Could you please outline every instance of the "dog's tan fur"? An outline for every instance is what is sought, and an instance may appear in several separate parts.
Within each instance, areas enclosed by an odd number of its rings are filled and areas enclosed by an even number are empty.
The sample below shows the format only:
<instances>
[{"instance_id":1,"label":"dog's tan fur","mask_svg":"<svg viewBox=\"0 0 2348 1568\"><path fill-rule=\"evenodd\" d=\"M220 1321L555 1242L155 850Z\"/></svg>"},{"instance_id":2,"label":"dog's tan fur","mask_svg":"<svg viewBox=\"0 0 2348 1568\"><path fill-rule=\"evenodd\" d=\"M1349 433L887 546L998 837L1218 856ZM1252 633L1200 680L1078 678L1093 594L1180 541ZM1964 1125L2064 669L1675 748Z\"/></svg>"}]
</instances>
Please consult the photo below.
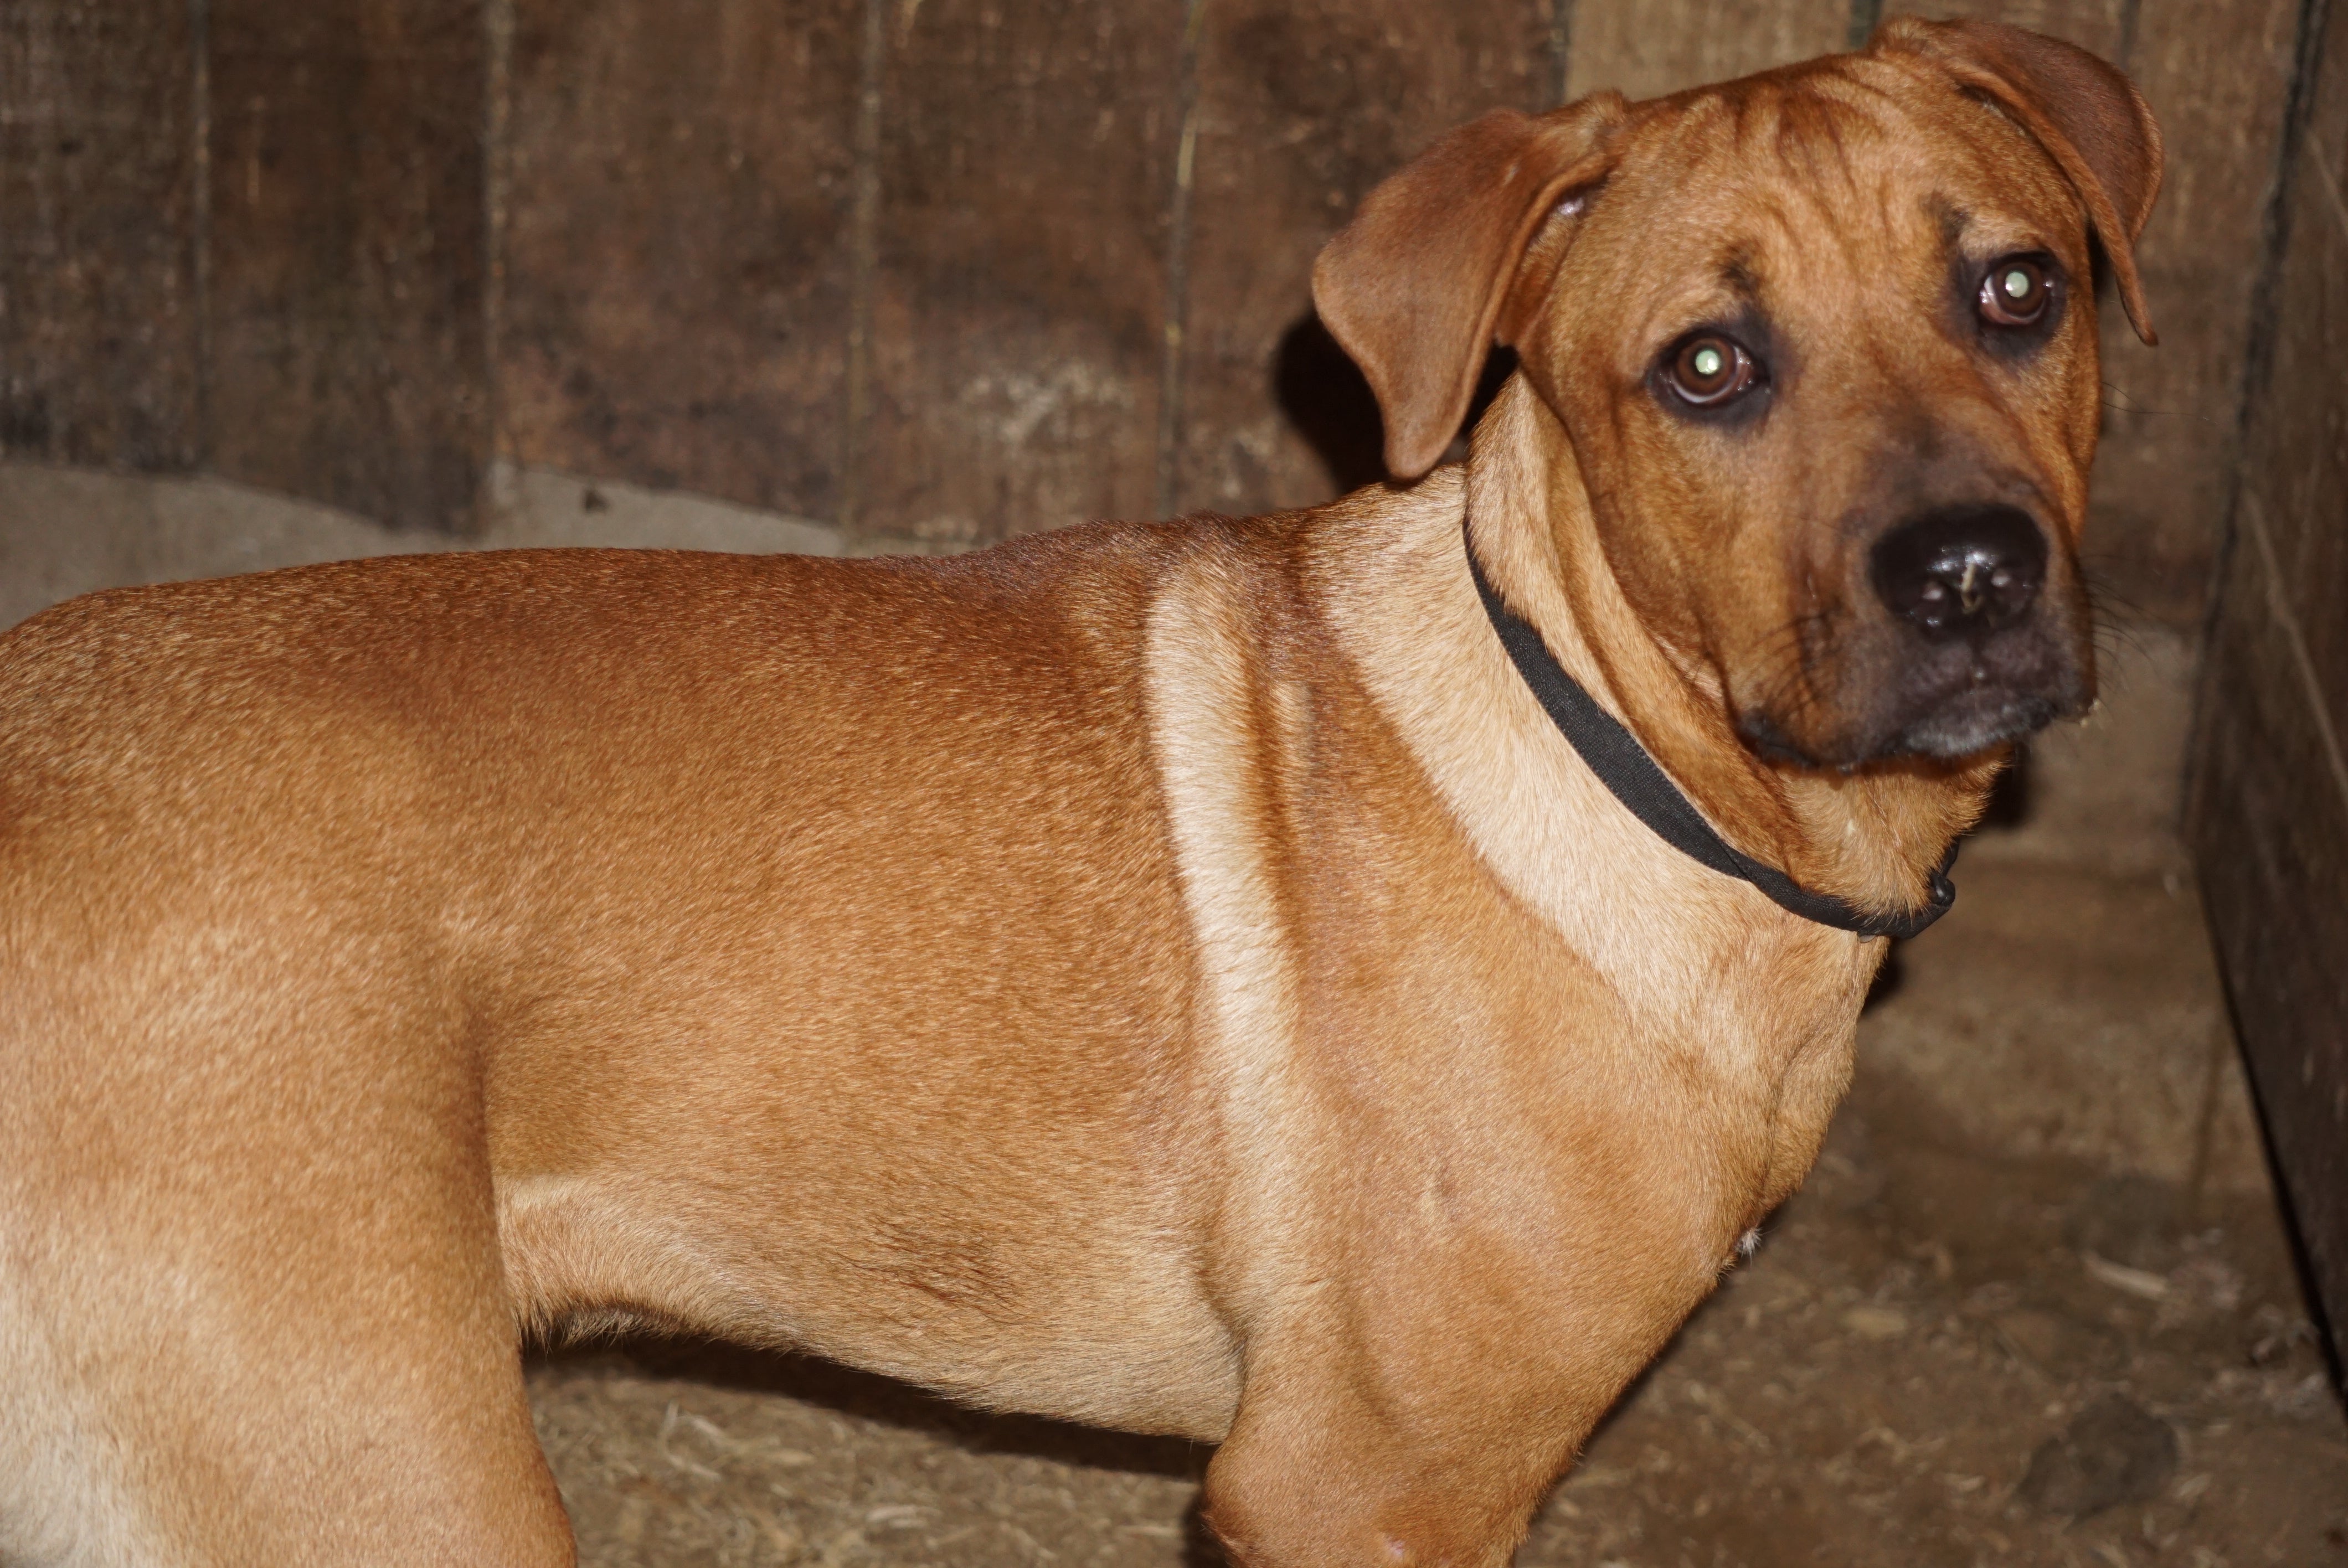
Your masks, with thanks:
<instances>
[{"instance_id":1,"label":"dog's tan fur","mask_svg":"<svg viewBox=\"0 0 2348 1568\"><path fill-rule=\"evenodd\" d=\"M562 1563L572 1548L524 1402L519 1340L567 1321L630 1317L818 1351L985 1403L1217 1441L1208 1515L1242 1564L1497 1564L1594 1421L1807 1169L1848 1075L1856 1013L1886 944L1803 921L1664 845L1610 796L1547 720L1488 626L1462 558L1463 518L1493 582L1740 846L1859 905L1900 908L1978 806L2001 753L1808 767L1761 761L1735 728L1753 711L1829 764L1861 743L1900 660L1851 564L1895 510L1982 486L2027 497L2051 536L2045 657L2087 659L2074 555L2097 410L2090 224L2143 323L2129 251L2157 182L2158 137L2124 81L2075 52L2005 29L1894 24L1869 51L1643 106L1603 96L1542 118L1488 116L1382 189L1322 263L1322 308L1372 375L1404 473L1433 462L1496 332L1522 356L1462 466L1283 517L1077 528L940 563L586 552L366 562L88 598L34 619L0 644L0 1556L17 1563ZM1662 339L1713 302L1726 278L1757 293L1796 345L1766 442L1674 424L1644 380ZM1952 235L2050 251L2080 286L2037 359L1992 364L1942 318Z\"/></svg>"}]
</instances>

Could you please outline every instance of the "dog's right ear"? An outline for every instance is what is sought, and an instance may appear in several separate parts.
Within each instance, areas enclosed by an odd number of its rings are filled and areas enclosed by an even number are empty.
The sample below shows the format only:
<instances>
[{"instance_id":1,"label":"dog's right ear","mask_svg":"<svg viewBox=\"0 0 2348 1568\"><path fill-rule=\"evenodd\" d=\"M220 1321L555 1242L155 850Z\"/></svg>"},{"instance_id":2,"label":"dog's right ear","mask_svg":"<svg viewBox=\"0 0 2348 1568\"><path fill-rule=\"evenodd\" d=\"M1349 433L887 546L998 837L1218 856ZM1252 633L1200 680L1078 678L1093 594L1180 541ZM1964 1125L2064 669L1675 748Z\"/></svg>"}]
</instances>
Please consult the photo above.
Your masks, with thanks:
<instances>
[{"instance_id":1,"label":"dog's right ear","mask_svg":"<svg viewBox=\"0 0 2348 1568\"><path fill-rule=\"evenodd\" d=\"M1385 466L1397 479L1416 478L1436 464L1466 415L1488 346L1509 340L1528 323L1533 300L1509 310L1527 247L1560 206L1601 179L1612 162L1607 143L1629 116L1621 95L1606 91L1540 117L1497 109L1450 133L1367 195L1352 221L1325 245L1315 264L1312 289L1322 322L1358 364L1377 399L1385 424ZM1521 281L1525 290L1546 288L1547 273Z\"/></svg>"}]
</instances>

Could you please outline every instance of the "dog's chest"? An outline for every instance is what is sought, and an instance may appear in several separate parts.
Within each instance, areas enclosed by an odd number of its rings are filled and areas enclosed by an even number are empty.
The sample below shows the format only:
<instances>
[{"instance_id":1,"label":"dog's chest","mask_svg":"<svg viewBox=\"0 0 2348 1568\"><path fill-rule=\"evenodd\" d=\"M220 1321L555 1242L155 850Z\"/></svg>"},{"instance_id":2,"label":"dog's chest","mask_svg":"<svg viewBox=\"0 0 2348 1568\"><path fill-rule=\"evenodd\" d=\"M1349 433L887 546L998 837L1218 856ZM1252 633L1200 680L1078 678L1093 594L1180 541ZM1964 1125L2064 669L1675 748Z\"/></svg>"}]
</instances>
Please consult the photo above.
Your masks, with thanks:
<instances>
[{"instance_id":1,"label":"dog's chest","mask_svg":"<svg viewBox=\"0 0 2348 1568\"><path fill-rule=\"evenodd\" d=\"M1278 1293L1272 1257L1300 1251L1337 1204L1356 1204L1396 1235L1396 1255L1436 1256L1473 1231L1536 1269L1591 1253L1597 1235L1643 1234L1702 1273L1806 1171L1848 1073L1852 1028L1872 961L1849 936L1795 925L1752 890L1708 871L1653 836L1576 765L1490 647L1472 599L1395 607L1390 579L1372 608L1331 606L1351 660L1270 668L1248 609L1206 583L1179 584L1159 601L1149 650L1153 728L1193 950L1200 1073L1232 1189L1228 1210L1263 1297Z\"/></svg>"}]
</instances>

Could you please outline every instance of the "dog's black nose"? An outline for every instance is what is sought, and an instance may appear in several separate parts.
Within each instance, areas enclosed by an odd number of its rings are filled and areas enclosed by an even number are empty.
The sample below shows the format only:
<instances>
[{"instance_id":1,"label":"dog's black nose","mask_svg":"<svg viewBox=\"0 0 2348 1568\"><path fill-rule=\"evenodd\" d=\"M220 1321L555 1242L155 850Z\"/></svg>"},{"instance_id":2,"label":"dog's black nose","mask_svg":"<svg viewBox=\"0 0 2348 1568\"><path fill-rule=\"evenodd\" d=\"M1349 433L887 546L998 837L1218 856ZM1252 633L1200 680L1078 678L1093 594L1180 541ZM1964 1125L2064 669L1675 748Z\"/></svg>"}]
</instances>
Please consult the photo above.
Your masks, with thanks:
<instances>
[{"instance_id":1,"label":"dog's black nose","mask_svg":"<svg viewBox=\"0 0 2348 1568\"><path fill-rule=\"evenodd\" d=\"M2012 506L1946 507L1909 519L1879 539L1871 553L1871 578L1879 596L1894 614L1913 623L1929 638L1947 638L1994 630L2021 617L2033 603L2044 578L2047 554L2044 535L2028 514Z\"/></svg>"}]
</instances>

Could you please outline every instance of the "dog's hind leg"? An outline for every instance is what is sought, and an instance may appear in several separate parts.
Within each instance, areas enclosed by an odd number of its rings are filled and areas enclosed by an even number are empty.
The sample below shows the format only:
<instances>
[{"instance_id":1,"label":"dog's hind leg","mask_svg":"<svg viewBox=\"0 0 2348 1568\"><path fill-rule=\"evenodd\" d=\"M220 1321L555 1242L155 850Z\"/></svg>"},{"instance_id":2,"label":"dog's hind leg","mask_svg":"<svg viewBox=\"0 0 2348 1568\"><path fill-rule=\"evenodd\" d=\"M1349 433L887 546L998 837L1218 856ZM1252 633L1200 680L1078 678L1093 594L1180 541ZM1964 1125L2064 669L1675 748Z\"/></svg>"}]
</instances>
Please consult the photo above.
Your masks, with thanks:
<instances>
[{"instance_id":1,"label":"dog's hind leg","mask_svg":"<svg viewBox=\"0 0 2348 1568\"><path fill-rule=\"evenodd\" d=\"M565 1565L574 1558L569 1529L532 1426L498 1249L479 1073L448 995L374 954L253 975L259 949L229 955L209 977L180 949L168 965L118 949L110 964L14 963L0 941L0 1562L31 1565Z\"/></svg>"},{"instance_id":2,"label":"dog's hind leg","mask_svg":"<svg viewBox=\"0 0 2348 1568\"><path fill-rule=\"evenodd\" d=\"M178 1296L164 1311L134 1311L118 1296L77 1323L29 1325L17 1298L0 1306L0 1380L9 1389L0 1430L0 1560L16 1568L47 1565L489 1564L568 1565L572 1560L569 1531L532 1430L510 1333L502 1354L461 1321L435 1326L420 1303L397 1301L405 1282L377 1278L361 1289L404 1320L395 1330L354 1299L346 1319L248 1311L253 1303L94 1254L85 1261L111 1271L113 1290Z\"/></svg>"},{"instance_id":3,"label":"dog's hind leg","mask_svg":"<svg viewBox=\"0 0 2348 1568\"><path fill-rule=\"evenodd\" d=\"M98 1225L46 1224L11 1235L0 1317L0 1562L30 1564L570 1564L571 1535L530 1419L515 1333L491 1251L478 1235L422 1235L402 1225L407 1173L379 1168L383 1192L343 1194L352 1222L326 1242L217 1192L202 1194L212 1222L200 1235L159 1225L139 1235L118 1211Z\"/></svg>"}]
</instances>

